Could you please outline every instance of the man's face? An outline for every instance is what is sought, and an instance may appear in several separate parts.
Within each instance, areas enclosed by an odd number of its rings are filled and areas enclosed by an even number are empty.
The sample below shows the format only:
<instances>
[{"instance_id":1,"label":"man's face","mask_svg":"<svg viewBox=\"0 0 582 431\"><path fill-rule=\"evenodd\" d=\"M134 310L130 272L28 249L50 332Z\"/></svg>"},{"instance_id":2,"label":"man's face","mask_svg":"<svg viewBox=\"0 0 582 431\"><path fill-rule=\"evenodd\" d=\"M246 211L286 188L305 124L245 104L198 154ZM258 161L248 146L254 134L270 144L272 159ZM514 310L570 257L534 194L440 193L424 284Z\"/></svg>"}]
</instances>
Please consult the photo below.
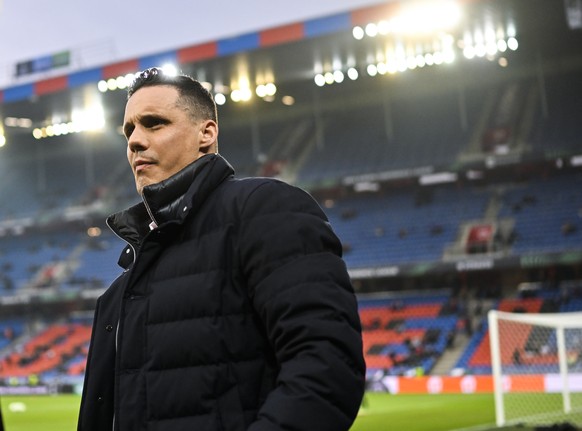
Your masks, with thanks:
<instances>
[{"instance_id":1,"label":"man's face","mask_svg":"<svg viewBox=\"0 0 582 431\"><path fill-rule=\"evenodd\" d=\"M137 190L140 195L145 186L163 181L179 171L206 153L205 128L208 122L194 120L184 108L178 104L179 91L172 86L160 86L144 87L135 92L127 102L124 119L123 129L128 143L127 150L127 157L134 175Z\"/></svg>"}]
</instances>

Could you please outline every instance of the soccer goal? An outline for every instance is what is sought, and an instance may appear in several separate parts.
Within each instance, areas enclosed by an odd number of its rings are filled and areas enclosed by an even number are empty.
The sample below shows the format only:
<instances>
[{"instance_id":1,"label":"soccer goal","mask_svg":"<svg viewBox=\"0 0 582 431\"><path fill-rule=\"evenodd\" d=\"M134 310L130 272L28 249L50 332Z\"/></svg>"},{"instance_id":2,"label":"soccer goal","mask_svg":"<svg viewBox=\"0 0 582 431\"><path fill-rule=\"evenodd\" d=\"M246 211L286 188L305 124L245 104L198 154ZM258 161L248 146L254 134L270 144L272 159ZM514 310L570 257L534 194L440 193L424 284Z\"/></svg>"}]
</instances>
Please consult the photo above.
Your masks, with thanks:
<instances>
[{"instance_id":1,"label":"soccer goal","mask_svg":"<svg viewBox=\"0 0 582 431\"><path fill-rule=\"evenodd\" d=\"M489 331L497 426L521 423L527 425L548 425L568 423L577 426L582 426L582 312L537 314L533 313L513 313L491 310L488 314Z\"/></svg>"}]
</instances>

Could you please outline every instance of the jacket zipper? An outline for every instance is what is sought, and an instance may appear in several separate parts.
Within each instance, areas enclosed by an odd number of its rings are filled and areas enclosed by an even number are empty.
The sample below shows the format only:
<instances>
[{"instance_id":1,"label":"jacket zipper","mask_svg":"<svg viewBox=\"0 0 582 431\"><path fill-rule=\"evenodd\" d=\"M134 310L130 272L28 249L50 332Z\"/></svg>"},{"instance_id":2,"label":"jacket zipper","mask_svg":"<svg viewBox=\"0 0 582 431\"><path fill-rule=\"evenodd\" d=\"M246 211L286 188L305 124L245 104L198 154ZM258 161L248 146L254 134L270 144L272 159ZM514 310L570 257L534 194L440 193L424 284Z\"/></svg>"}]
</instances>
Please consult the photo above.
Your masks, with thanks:
<instances>
[{"instance_id":1,"label":"jacket zipper","mask_svg":"<svg viewBox=\"0 0 582 431\"><path fill-rule=\"evenodd\" d=\"M114 234L116 236L123 241L127 243L132 250L133 254L133 258L132 267L136 260L136 251L134 246L130 242L126 240L118 234L116 230L110 224L109 220L105 220L107 225ZM115 341L115 349L117 353L118 343L119 321L119 319L116 326ZM116 428L115 423L115 409L114 411L112 425L112 431L115 431ZM146 207L148 210L149 215L149 208L146 203ZM145 204L145 199L144 202Z\"/></svg>"},{"instance_id":2,"label":"jacket zipper","mask_svg":"<svg viewBox=\"0 0 582 431\"><path fill-rule=\"evenodd\" d=\"M158 226L158 224L153 214L147 201L143 195L142 196L142 200L146 209L147 212L150 218L153 223L153 228L152 227L151 223L150 225L150 229L152 229L152 230Z\"/></svg>"},{"instance_id":3,"label":"jacket zipper","mask_svg":"<svg viewBox=\"0 0 582 431\"><path fill-rule=\"evenodd\" d=\"M110 224L109 220L106 220L106 224L115 235L120 239L128 244L131 248L133 252L133 257L132 268L136 260L137 254L134 246L130 242L126 240L118 234L116 230ZM150 207L146 199L142 195L142 200L149 216L153 223L153 228L156 228L158 226L157 222L154 217ZM118 320L116 329L115 340L115 348L117 353L118 344L119 320ZM116 430L115 423L115 410L113 416L112 431ZM152 228L152 225L149 226Z\"/></svg>"}]
</instances>

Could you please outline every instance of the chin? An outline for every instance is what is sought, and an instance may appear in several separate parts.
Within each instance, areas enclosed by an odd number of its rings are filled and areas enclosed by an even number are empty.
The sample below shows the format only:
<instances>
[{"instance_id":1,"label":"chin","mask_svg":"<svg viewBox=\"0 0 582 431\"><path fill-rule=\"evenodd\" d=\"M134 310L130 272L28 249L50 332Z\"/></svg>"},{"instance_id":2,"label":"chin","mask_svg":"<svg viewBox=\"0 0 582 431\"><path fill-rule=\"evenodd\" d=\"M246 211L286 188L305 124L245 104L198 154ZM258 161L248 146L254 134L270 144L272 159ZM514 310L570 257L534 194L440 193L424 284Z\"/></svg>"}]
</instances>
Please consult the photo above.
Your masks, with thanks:
<instances>
[{"instance_id":1,"label":"chin","mask_svg":"<svg viewBox=\"0 0 582 431\"><path fill-rule=\"evenodd\" d=\"M143 190L144 188L156 183L155 181L148 181L150 182L140 183L136 184L136 188L139 195L141 195L143 194Z\"/></svg>"},{"instance_id":2,"label":"chin","mask_svg":"<svg viewBox=\"0 0 582 431\"><path fill-rule=\"evenodd\" d=\"M136 184L136 189L137 193L141 196L143 192L144 187L148 186L144 184Z\"/></svg>"}]
</instances>

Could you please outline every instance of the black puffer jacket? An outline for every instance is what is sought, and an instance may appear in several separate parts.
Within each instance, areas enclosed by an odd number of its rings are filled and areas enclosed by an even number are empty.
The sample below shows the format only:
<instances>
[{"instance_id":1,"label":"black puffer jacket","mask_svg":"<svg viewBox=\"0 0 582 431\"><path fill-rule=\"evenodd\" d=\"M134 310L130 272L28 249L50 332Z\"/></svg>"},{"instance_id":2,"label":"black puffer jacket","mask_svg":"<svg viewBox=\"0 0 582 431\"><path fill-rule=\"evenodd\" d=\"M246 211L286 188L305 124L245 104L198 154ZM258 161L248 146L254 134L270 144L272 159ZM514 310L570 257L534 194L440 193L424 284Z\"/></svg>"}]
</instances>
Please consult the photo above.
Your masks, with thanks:
<instances>
[{"instance_id":1,"label":"black puffer jacket","mask_svg":"<svg viewBox=\"0 0 582 431\"><path fill-rule=\"evenodd\" d=\"M219 155L206 155L164 182L144 188L144 202L107 219L110 227L129 244L123 252L119 263L127 269L98 300L84 386L78 429L82 431L112 430L126 431L283 430L347 430L356 416L363 393L365 370L357 305L341 254L340 244L315 201L304 191L273 179L234 179L232 167ZM158 228L148 229L152 216Z\"/></svg>"}]
</instances>

